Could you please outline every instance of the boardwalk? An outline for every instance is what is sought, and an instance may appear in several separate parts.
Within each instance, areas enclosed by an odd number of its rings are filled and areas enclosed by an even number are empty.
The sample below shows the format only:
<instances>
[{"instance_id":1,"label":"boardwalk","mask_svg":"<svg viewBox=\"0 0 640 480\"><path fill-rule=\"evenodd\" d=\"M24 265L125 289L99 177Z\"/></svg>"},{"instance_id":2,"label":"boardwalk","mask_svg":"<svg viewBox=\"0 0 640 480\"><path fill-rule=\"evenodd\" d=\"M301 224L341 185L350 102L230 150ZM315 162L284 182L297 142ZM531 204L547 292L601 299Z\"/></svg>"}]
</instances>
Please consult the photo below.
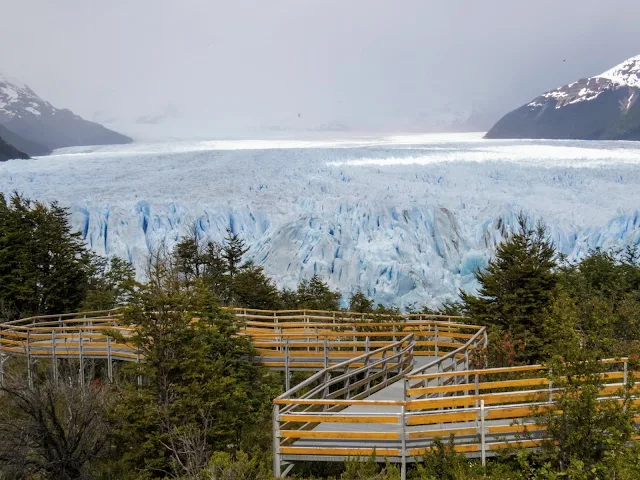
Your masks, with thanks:
<instances>
[{"instance_id":1,"label":"boardwalk","mask_svg":"<svg viewBox=\"0 0 640 480\"><path fill-rule=\"evenodd\" d=\"M244 309L227 309L241 320L239 334L250 338L258 355L255 360L267 368L284 372L286 392L274 400L273 423L274 475L285 476L299 461L340 461L350 457L368 457L375 453L379 461L387 460L401 465L402 479L406 478L407 466L429 450L436 438L454 437L456 451L482 459L514 446L537 448L545 428L535 420L536 413L553 407L553 400L558 391L549 380L545 367L538 365L503 368L485 368L487 337L484 327L465 324L463 318L421 315L367 315L344 312L297 311L264 311ZM55 375L59 361L77 359L82 373L87 360L106 362L108 379L112 381L116 362L144 362L144 357L130 341L136 327L121 325L119 312L115 310L29 318L0 324L0 382L5 360L12 356L26 357L31 382L32 366L40 359L47 359ZM606 387L600 392L603 398L615 396L627 383L629 373L626 359L604 360L608 371L602 376ZM310 371L310 378L297 385L289 385L293 371Z\"/></svg>"}]
</instances>

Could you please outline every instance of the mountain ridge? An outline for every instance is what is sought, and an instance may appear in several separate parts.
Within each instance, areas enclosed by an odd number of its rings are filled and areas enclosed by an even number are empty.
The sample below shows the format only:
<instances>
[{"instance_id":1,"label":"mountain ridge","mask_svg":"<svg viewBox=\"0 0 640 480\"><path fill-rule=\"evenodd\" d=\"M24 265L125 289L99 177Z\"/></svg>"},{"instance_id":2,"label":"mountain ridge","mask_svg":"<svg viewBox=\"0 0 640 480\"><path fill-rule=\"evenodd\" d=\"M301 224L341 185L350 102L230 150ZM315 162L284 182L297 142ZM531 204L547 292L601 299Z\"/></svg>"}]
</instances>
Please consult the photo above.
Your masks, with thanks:
<instances>
[{"instance_id":1,"label":"mountain ridge","mask_svg":"<svg viewBox=\"0 0 640 480\"><path fill-rule=\"evenodd\" d=\"M8 137L16 136L12 140L4 139L11 143L20 144L28 155L45 155L57 148L76 146L119 144L131 143L132 139L126 136L108 129L98 123L90 122L75 114L70 110L57 108L39 96L27 85L0 74L0 124L12 133Z\"/></svg>"},{"instance_id":2,"label":"mountain ridge","mask_svg":"<svg viewBox=\"0 0 640 480\"><path fill-rule=\"evenodd\" d=\"M487 133L485 137L490 139L511 138L605 140L640 140L640 105L637 101L640 97L640 55L631 58L598 75L581 79L546 92L524 105L503 116Z\"/></svg>"}]
</instances>

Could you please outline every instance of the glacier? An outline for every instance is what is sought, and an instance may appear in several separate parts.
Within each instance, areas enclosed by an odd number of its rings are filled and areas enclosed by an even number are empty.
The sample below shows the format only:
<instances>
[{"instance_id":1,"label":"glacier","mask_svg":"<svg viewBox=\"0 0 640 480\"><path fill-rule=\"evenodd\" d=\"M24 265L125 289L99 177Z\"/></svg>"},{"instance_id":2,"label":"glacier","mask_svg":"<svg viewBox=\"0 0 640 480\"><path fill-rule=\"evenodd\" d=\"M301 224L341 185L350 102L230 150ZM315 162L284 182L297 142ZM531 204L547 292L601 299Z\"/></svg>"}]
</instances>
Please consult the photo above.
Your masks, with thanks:
<instances>
[{"instance_id":1,"label":"glacier","mask_svg":"<svg viewBox=\"0 0 640 480\"><path fill-rule=\"evenodd\" d=\"M459 289L475 290L474 270L485 267L497 244L514 229L520 211L547 224L549 234L559 251L576 261L594 248L623 248L640 242L640 144L631 142L603 142L524 140L483 140L481 134L358 136L336 138L198 141L67 148L45 157L0 163L0 192L16 191L30 198L58 202L70 209L72 224L97 254L127 258L142 272L149 252L163 244L170 247L194 225L209 238L221 241L227 227L240 234L250 247L247 258L262 266L280 287L292 287L317 272L347 299L358 287L378 302L406 308L424 305L435 306L457 298Z\"/></svg>"}]
</instances>

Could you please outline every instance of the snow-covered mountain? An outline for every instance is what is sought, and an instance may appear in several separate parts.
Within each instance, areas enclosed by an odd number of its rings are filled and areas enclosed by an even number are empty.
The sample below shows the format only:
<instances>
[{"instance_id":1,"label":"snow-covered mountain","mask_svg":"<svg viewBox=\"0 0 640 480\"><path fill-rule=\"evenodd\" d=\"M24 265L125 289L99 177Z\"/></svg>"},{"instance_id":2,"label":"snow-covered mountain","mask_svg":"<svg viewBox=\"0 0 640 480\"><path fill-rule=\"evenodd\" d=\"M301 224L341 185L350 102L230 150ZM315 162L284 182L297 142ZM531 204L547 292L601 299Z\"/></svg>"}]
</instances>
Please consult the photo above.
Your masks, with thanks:
<instances>
[{"instance_id":1,"label":"snow-covered mountain","mask_svg":"<svg viewBox=\"0 0 640 480\"><path fill-rule=\"evenodd\" d=\"M44 155L57 148L82 145L122 144L131 142L130 138L110 130L96 123L87 121L67 109L58 109L40 97L28 86L0 74L0 123L16 136L17 140L5 139L30 155Z\"/></svg>"},{"instance_id":2,"label":"snow-covered mountain","mask_svg":"<svg viewBox=\"0 0 640 480\"><path fill-rule=\"evenodd\" d=\"M175 143L64 149L51 156L27 162L11 161L0 164L0 192L18 191L31 198L58 201L71 208L72 223L96 252L131 259L142 272L148 253L163 242L170 246L194 224L208 237L221 241L227 226L240 233L251 247L248 257L261 265L283 286L291 286L317 272L347 296L359 287L379 302L402 305L438 303L455 298L459 288L474 289L473 270L486 264L496 244L514 228L520 210L547 222L550 235L560 251L575 260L594 247L615 248L640 244L640 143L617 142L481 140L481 133L319 141L261 140Z\"/></svg>"},{"instance_id":3,"label":"snow-covered mountain","mask_svg":"<svg viewBox=\"0 0 640 480\"><path fill-rule=\"evenodd\" d=\"M640 140L640 105L638 101L640 94L640 56L635 56L599 75L579 80L545 93L532 101L503 117L487 134L487 138L539 138L562 139L609 139Z\"/></svg>"}]
</instances>

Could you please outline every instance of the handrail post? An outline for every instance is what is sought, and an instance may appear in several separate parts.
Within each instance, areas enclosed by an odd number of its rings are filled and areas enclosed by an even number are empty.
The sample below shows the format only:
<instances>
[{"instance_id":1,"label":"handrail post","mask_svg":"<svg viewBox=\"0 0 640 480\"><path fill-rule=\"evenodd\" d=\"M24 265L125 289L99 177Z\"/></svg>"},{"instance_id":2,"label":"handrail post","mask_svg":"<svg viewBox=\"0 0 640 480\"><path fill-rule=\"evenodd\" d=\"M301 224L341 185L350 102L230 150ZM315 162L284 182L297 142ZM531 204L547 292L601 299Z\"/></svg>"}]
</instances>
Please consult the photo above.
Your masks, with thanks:
<instances>
[{"instance_id":1,"label":"handrail post","mask_svg":"<svg viewBox=\"0 0 640 480\"><path fill-rule=\"evenodd\" d=\"M357 342L356 331L356 327L355 324L352 328L353 334L353 344L354 342L353 351L356 352L357 350Z\"/></svg>"},{"instance_id":2,"label":"handrail post","mask_svg":"<svg viewBox=\"0 0 640 480\"><path fill-rule=\"evenodd\" d=\"M30 329L28 329L27 332L27 343L26 347L27 351L27 365L28 381L28 385L30 389L32 389L34 385L33 386L33 381L32 362L31 357L30 334Z\"/></svg>"},{"instance_id":3,"label":"handrail post","mask_svg":"<svg viewBox=\"0 0 640 480\"><path fill-rule=\"evenodd\" d=\"M407 456L406 433L406 402L401 406L400 425L401 447L401 480L406 480L407 474L406 469L407 465ZM405 392L406 390L406 383L405 385ZM406 392L405 397L406 399Z\"/></svg>"},{"instance_id":4,"label":"handrail post","mask_svg":"<svg viewBox=\"0 0 640 480\"><path fill-rule=\"evenodd\" d=\"M112 356L111 337L107 335L107 360L108 378L109 382L113 382L113 371Z\"/></svg>"},{"instance_id":5,"label":"handrail post","mask_svg":"<svg viewBox=\"0 0 640 480\"><path fill-rule=\"evenodd\" d=\"M289 391L290 389L290 370L289 347L289 338L285 336L285 391Z\"/></svg>"},{"instance_id":6,"label":"handrail post","mask_svg":"<svg viewBox=\"0 0 640 480\"><path fill-rule=\"evenodd\" d=\"M488 328L484 327L483 335L484 343L484 350L488 349L488 338L487 329ZM488 369L488 354L484 354L484 367Z\"/></svg>"},{"instance_id":7,"label":"handrail post","mask_svg":"<svg viewBox=\"0 0 640 480\"><path fill-rule=\"evenodd\" d=\"M272 431L273 453L273 474L274 478L281 478L281 469L280 446L279 421L279 405L275 404L273 409L272 420Z\"/></svg>"},{"instance_id":8,"label":"handrail post","mask_svg":"<svg viewBox=\"0 0 640 480\"><path fill-rule=\"evenodd\" d=\"M465 371L469 371L469 349L465 350ZM468 384L469 382L469 376L468 372L465 376L465 384ZM466 390L464 395L468 395L470 391Z\"/></svg>"},{"instance_id":9,"label":"handrail post","mask_svg":"<svg viewBox=\"0 0 640 480\"><path fill-rule=\"evenodd\" d=\"M80 364L79 368L80 378L80 385L84 387L85 378L84 365L83 350L83 346L82 329L80 329L79 334L79 360Z\"/></svg>"},{"instance_id":10,"label":"handrail post","mask_svg":"<svg viewBox=\"0 0 640 480\"><path fill-rule=\"evenodd\" d=\"M481 448L481 461L483 466L487 465L486 464L486 445L485 422L485 404L484 400L481 400L480 405L480 426Z\"/></svg>"},{"instance_id":11,"label":"handrail post","mask_svg":"<svg viewBox=\"0 0 640 480\"><path fill-rule=\"evenodd\" d=\"M475 375L475 396L477 397L479 394L479 375L477 372ZM475 404L476 409L478 405L478 401L476 399Z\"/></svg>"},{"instance_id":12,"label":"handrail post","mask_svg":"<svg viewBox=\"0 0 640 480\"><path fill-rule=\"evenodd\" d=\"M551 368L549 370L549 381L548 386L549 390L548 401L551 403L553 400L553 396L552 392L553 386L553 382L552 378L553 372Z\"/></svg>"},{"instance_id":13,"label":"handrail post","mask_svg":"<svg viewBox=\"0 0 640 480\"><path fill-rule=\"evenodd\" d=\"M457 396L459 395L459 391L457 391L457 386L459 382L458 379L459 379L457 367L457 360L455 356L455 354L452 359L453 384L456 389L456 391L454 391L452 396Z\"/></svg>"},{"instance_id":14,"label":"handrail post","mask_svg":"<svg viewBox=\"0 0 640 480\"><path fill-rule=\"evenodd\" d=\"M439 355L438 336L439 338L439 328L438 324L435 324L435 334L434 338L435 352L435 356L438 357Z\"/></svg>"},{"instance_id":15,"label":"handrail post","mask_svg":"<svg viewBox=\"0 0 640 480\"><path fill-rule=\"evenodd\" d=\"M57 364L56 349L56 333L54 329L52 329L51 337L52 347L52 375L54 384L57 384L58 378Z\"/></svg>"},{"instance_id":16,"label":"handrail post","mask_svg":"<svg viewBox=\"0 0 640 480\"><path fill-rule=\"evenodd\" d=\"M325 336L324 341L324 367L325 369L329 367L329 361L328 342L328 336Z\"/></svg>"},{"instance_id":17,"label":"handrail post","mask_svg":"<svg viewBox=\"0 0 640 480\"><path fill-rule=\"evenodd\" d=\"M140 350L138 346L136 357L137 363L137 374L138 372L137 380L138 386L142 386L142 375L140 369L140 359L141 361Z\"/></svg>"},{"instance_id":18,"label":"handrail post","mask_svg":"<svg viewBox=\"0 0 640 480\"><path fill-rule=\"evenodd\" d=\"M0 353L0 386L4 386L4 362L9 357L5 355Z\"/></svg>"},{"instance_id":19,"label":"handrail post","mask_svg":"<svg viewBox=\"0 0 640 480\"><path fill-rule=\"evenodd\" d=\"M628 376L628 359L625 358L624 362L623 371L623 380L625 392L627 390Z\"/></svg>"}]
</instances>

